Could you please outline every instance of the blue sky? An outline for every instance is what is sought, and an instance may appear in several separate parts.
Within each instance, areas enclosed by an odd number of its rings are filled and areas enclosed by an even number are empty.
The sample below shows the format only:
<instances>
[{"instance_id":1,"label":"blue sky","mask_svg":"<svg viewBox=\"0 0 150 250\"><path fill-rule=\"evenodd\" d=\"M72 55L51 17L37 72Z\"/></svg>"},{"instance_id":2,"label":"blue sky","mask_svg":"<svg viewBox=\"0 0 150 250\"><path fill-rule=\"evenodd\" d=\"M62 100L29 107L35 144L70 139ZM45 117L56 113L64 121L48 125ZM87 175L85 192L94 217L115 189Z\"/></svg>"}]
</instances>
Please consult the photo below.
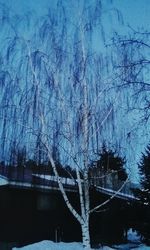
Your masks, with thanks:
<instances>
[{"instance_id":1,"label":"blue sky","mask_svg":"<svg viewBox=\"0 0 150 250\"><path fill-rule=\"evenodd\" d=\"M129 24L135 28L139 27L150 28L150 1L148 0L114 0L114 7L116 4L116 6L122 13L124 18L125 24Z\"/></svg>"}]
</instances>

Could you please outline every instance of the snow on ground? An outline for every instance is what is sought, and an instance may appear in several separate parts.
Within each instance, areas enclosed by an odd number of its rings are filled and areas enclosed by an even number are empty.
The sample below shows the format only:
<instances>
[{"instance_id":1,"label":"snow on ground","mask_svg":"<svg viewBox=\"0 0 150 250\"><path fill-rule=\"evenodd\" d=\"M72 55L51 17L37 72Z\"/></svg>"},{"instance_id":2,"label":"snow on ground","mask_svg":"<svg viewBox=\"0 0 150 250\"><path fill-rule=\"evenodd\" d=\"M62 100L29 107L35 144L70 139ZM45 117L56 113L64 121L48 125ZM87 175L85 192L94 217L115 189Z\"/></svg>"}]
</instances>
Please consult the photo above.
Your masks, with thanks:
<instances>
[{"instance_id":1,"label":"snow on ground","mask_svg":"<svg viewBox=\"0 0 150 250\"><path fill-rule=\"evenodd\" d=\"M113 245L114 249L123 250L130 250L128 249L137 250L150 250L150 247L145 245L141 243L141 236L136 232L138 231L131 229L133 228L130 228L127 233L127 235L128 243L119 245L114 245L114 247Z\"/></svg>"},{"instance_id":2,"label":"snow on ground","mask_svg":"<svg viewBox=\"0 0 150 250\"><path fill-rule=\"evenodd\" d=\"M56 243L51 241L45 240L43 241L26 246L19 248L13 248L12 250L52 250L83 250L82 244L80 243L75 242L71 243L63 243L65 242ZM114 245L111 247L105 246L101 247L98 249L96 250L131 250L129 249L136 250L150 250L150 246L147 246L141 243L141 238L139 234L134 230L131 228L130 228L127 233L127 235L128 243L119 245Z\"/></svg>"},{"instance_id":3,"label":"snow on ground","mask_svg":"<svg viewBox=\"0 0 150 250\"><path fill-rule=\"evenodd\" d=\"M56 243L51 241L47 241L46 240L36 243L26 246L19 248L13 248L13 250L19 249L24 250L83 250L82 245L79 243L62 243L64 242Z\"/></svg>"},{"instance_id":4,"label":"snow on ground","mask_svg":"<svg viewBox=\"0 0 150 250\"><path fill-rule=\"evenodd\" d=\"M132 248L132 250L150 250L150 246L141 245L137 248Z\"/></svg>"},{"instance_id":5,"label":"snow on ground","mask_svg":"<svg viewBox=\"0 0 150 250\"><path fill-rule=\"evenodd\" d=\"M47 240L43 241L26 246L19 248L13 248L12 250L47 250L83 250L82 244L80 243L72 242L74 243L62 243L64 242L57 243L50 241L45 241ZM115 249L122 250L130 250L128 249L137 250L150 250L150 247L146 246L143 244L134 247L134 245L129 243L128 244L116 245L112 248L107 246L100 247L99 250L117 250Z\"/></svg>"},{"instance_id":6,"label":"snow on ground","mask_svg":"<svg viewBox=\"0 0 150 250\"><path fill-rule=\"evenodd\" d=\"M75 242L69 243L63 243L65 242L56 243L51 241L45 240L40 242L39 242L26 246L19 248L14 247L12 250L48 250L83 250L82 244L80 243ZM127 244L118 245L114 245L112 248L107 246L100 247L100 248L96 250L130 250L128 249L137 250L150 250L150 247L147 246L143 244L139 244L137 247L135 244L131 243L127 243Z\"/></svg>"},{"instance_id":7,"label":"snow on ground","mask_svg":"<svg viewBox=\"0 0 150 250\"><path fill-rule=\"evenodd\" d=\"M50 241L45 241L47 240L43 241L26 246L20 248L16 248L16 247L11 250L18 250L16 249L21 250L83 250L82 244L80 243L72 242L74 243L62 243L64 242L57 243ZM114 249L106 246L102 247L99 249L106 250L112 250Z\"/></svg>"},{"instance_id":8,"label":"snow on ground","mask_svg":"<svg viewBox=\"0 0 150 250\"><path fill-rule=\"evenodd\" d=\"M142 244L138 246L134 246L133 244L127 243L128 244L117 245L119 246L114 246L114 249L117 250L131 250L129 249L134 250L150 250L150 247L143 244Z\"/></svg>"}]
</instances>

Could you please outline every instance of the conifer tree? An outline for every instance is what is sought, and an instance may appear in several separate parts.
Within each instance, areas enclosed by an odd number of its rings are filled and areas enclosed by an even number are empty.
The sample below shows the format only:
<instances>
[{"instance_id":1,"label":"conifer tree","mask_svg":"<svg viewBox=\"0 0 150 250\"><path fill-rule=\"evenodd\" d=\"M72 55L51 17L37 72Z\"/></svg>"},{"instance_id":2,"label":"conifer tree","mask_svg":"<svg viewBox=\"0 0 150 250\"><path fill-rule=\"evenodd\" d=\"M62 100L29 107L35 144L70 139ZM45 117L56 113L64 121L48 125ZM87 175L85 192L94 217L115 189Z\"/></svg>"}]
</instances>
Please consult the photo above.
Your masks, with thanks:
<instances>
[{"instance_id":1,"label":"conifer tree","mask_svg":"<svg viewBox=\"0 0 150 250\"><path fill-rule=\"evenodd\" d=\"M142 157L140 162L138 166L139 167L140 181L141 188L137 192L139 197L144 204L145 205L150 205L150 144L146 147L145 153L142 154Z\"/></svg>"},{"instance_id":2,"label":"conifer tree","mask_svg":"<svg viewBox=\"0 0 150 250\"><path fill-rule=\"evenodd\" d=\"M99 155L99 159L95 162L94 167L96 169L103 170L104 172L117 171L118 173L118 179L123 181L126 180L127 176L127 174L123 166L124 166L125 162L125 159L120 156L114 151L110 149L107 149L106 145L104 144L101 151Z\"/></svg>"}]
</instances>

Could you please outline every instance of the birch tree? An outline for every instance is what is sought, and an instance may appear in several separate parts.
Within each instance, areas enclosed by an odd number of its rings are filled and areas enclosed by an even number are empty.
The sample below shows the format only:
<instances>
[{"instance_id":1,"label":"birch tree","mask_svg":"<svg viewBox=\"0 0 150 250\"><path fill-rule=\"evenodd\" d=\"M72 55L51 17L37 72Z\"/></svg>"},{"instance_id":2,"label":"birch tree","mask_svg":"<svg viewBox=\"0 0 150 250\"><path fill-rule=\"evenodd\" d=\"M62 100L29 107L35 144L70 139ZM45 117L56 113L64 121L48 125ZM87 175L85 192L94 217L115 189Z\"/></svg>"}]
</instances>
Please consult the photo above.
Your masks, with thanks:
<instances>
[{"instance_id":1,"label":"birch tree","mask_svg":"<svg viewBox=\"0 0 150 250\"><path fill-rule=\"evenodd\" d=\"M80 224L81 228L83 245L85 249L90 249L91 245L89 228L90 214L109 202L117 193L108 200L94 208L90 204L90 196L89 192L90 184L88 176L89 166L102 144L104 139L112 142L114 138L112 132L114 128L113 123L117 109L117 101L119 97L119 92L114 90L115 83L112 77L113 73L112 57L109 48L105 48L105 35L102 16L108 12L103 10L101 1L97 0L93 1L70 2L75 6L73 15L70 14L71 9L63 3L59 0L54 8L49 10L47 15L36 21L36 25L32 23L33 33L28 27L26 35L22 36L21 29L25 22L18 23L15 27L10 25L11 15L5 22L4 28L9 32L11 31L11 39L8 37L1 45L5 44L5 48L1 55L2 62L1 67L1 115L2 119L1 132L3 144L3 157L8 158L11 146L25 148L26 154L29 158L33 158L34 152L38 149L42 154L42 160L50 161L52 168L57 179L60 191L68 208ZM53 148L55 144L59 153L59 157L62 165L68 164L74 168L76 172L80 205L80 211L76 211L69 199L59 176L53 155ZM39 149L37 145L39 141L44 146ZM100 43L99 50L97 47L97 43ZM26 17L28 25L30 20ZM122 189L125 184L118 191Z\"/></svg>"}]
</instances>

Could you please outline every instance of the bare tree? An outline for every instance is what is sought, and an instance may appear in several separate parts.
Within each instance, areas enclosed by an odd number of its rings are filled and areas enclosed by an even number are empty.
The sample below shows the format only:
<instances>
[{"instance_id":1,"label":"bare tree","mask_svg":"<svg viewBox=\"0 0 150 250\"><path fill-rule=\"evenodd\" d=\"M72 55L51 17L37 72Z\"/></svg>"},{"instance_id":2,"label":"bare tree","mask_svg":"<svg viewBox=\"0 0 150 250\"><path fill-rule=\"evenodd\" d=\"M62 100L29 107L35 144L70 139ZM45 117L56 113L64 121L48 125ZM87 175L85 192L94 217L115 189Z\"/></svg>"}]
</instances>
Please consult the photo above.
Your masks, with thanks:
<instances>
[{"instance_id":1,"label":"bare tree","mask_svg":"<svg viewBox=\"0 0 150 250\"><path fill-rule=\"evenodd\" d=\"M147 122L149 119L149 107L150 99L149 101L150 81L149 75L150 65L150 60L149 56L150 48L149 40L150 36L150 32L145 30L138 29L140 30L135 30L129 26L129 35L125 36L116 35L114 42L116 46L116 52L121 56L118 56L118 62L114 65L117 71L117 73L120 78L120 87L123 89L128 88L132 97L131 101L128 100L128 103L130 110L136 110L136 108L141 115L142 122ZM126 93L130 93L127 90Z\"/></svg>"},{"instance_id":2,"label":"bare tree","mask_svg":"<svg viewBox=\"0 0 150 250\"><path fill-rule=\"evenodd\" d=\"M130 148L130 161L135 163L134 165L133 163L134 175L136 170L137 174L138 179L138 172L137 163L139 162L141 153L149 142L149 123L150 111L149 113L150 101L149 95L150 87L150 79L149 75L150 65L149 55L150 49L150 44L149 42L150 34L148 30L144 30L144 28L138 28L136 30L129 26L128 29L128 34L124 35L115 34L112 45L113 49L115 49L116 56L118 60L114 62L114 74L118 80L117 85L119 90L121 90L122 101L123 105L122 110L124 110L126 114L126 123L131 125L126 127L126 142L128 142L128 148Z\"/></svg>"}]
</instances>

